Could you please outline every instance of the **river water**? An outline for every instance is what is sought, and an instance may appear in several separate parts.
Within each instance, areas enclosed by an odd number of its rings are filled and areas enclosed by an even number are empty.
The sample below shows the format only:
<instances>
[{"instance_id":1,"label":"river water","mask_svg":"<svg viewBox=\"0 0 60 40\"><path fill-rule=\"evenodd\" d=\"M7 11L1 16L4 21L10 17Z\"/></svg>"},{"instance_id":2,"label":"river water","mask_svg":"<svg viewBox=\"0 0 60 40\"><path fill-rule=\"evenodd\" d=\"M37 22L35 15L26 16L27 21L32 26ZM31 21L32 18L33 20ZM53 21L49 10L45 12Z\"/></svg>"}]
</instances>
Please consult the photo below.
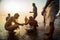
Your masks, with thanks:
<instances>
[{"instance_id":1,"label":"river water","mask_svg":"<svg viewBox=\"0 0 60 40\"><path fill-rule=\"evenodd\" d=\"M39 27L37 27L37 32L31 33L32 34L27 34L27 31L24 29L26 29L26 25L22 27L21 25L19 28L20 29L15 30L16 34L14 36L13 32L12 34L7 33L9 32L5 30L4 27L5 26L0 25L0 40L39 40L43 40L45 36L44 37L45 30L45 26L44 28L43 23L39 23ZM53 37L54 40L60 40L60 19L56 19L55 24L55 31ZM3 25L4 25L4 24L3 23ZM9 38L10 38L11 39L9 39Z\"/></svg>"}]
</instances>

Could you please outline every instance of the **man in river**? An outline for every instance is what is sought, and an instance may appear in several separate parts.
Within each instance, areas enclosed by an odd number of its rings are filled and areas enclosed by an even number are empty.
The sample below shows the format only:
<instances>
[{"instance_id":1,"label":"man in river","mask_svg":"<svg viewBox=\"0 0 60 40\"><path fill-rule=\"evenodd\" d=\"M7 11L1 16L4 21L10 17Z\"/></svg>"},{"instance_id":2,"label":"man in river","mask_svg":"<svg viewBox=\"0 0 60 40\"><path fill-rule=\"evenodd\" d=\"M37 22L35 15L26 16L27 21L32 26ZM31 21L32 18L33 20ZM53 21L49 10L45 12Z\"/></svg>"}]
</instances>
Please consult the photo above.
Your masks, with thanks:
<instances>
[{"instance_id":1,"label":"man in river","mask_svg":"<svg viewBox=\"0 0 60 40\"><path fill-rule=\"evenodd\" d=\"M38 26L38 22L31 16L30 16L27 22L26 24L25 22L25 25L29 24L32 31L36 31Z\"/></svg>"},{"instance_id":2,"label":"man in river","mask_svg":"<svg viewBox=\"0 0 60 40\"><path fill-rule=\"evenodd\" d=\"M46 15L45 15L45 22L46 22L46 24L48 24L49 27L50 27L50 30L49 33L46 33L46 35L48 35L48 39L47 40L52 40L53 34L54 33L54 21L55 21L56 15L58 13L59 10L59 0L47 0L46 4L42 12L42 15L44 15L44 13L46 13ZM49 9L49 10L48 9ZM48 11L47 10L48 10Z\"/></svg>"},{"instance_id":3,"label":"man in river","mask_svg":"<svg viewBox=\"0 0 60 40\"><path fill-rule=\"evenodd\" d=\"M34 20L37 16L37 8L35 4L36 3L32 3L33 8L33 12L29 12L31 13L35 13L33 14Z\"/></svg>"},{"instance_id":4,"label":"man in river","mask_svg":"<svg viewBox=\"0 0 60 40\"><path fill-rule=\"evenodd\" d=\"M15 29L19 28L19 25L24 25L17 22L15 21L18 19L19 15L18 13L15 13L14 16L10 17L9 20L6 21L5 25L5 29L9 31L10 32L14 32Z\"/></svg>"}]
</instances>

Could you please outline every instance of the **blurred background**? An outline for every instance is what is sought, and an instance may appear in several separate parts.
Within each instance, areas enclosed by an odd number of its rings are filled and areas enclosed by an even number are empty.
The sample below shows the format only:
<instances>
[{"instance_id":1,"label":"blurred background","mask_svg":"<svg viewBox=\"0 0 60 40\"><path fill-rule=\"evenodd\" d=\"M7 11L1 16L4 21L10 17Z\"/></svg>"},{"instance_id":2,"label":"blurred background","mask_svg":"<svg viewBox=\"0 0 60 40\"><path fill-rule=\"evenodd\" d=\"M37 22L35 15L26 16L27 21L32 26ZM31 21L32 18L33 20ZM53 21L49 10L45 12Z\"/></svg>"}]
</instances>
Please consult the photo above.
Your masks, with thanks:
<instances>
[{"instance_id":1,"label":"blurred background","mask_svg":"<svg viewBox=\"0 0 60 40\"><path fill-rule=\"evenodd\" d=\"M38 10L38 15L36 19L38 21L39 27L38 29L41 29L44 30L44 28L43 25L44 23L43 22L44 20L43 20L43 16L41 15L41 12L46 3L46 0L0 0L0 38L1 40L6 40L7 37L6 37L8 34L7 34L7 31L4 29L4 25L6 21L7 14L10 13L12 17L15 13L19 13L20 16L18 20L19 23L24 23L24 19L26 15L29 18L29 16L32 16L33 15L33 13L29 13L30 11L32 11L33 8L32 8L32 3L35 3L37 7ZM55 22L55 28L56 28L55 31L57 31L54 33L54 38L56 38L56 40L59 40L59 38L60 36L59 35L60 35L60 18L57 18ZM20 30L20 34L23 35L25 33L25 25L24 28L20 26L20 29L19 29ZM60 17L60 16L58 16L60 12L60 10L59 11L57 15L58 17ZM59 4L60 4L60 1L59 1ZM42 31L41 33L43 33ZM40 32L39 35L40 35ZM60 5L59 6L60 7ZM19 32L19 31L17 30ZM59 8L60 9L60 8ZM24 31L24 32L23 31Z\"/></svg>"}]
</instances>

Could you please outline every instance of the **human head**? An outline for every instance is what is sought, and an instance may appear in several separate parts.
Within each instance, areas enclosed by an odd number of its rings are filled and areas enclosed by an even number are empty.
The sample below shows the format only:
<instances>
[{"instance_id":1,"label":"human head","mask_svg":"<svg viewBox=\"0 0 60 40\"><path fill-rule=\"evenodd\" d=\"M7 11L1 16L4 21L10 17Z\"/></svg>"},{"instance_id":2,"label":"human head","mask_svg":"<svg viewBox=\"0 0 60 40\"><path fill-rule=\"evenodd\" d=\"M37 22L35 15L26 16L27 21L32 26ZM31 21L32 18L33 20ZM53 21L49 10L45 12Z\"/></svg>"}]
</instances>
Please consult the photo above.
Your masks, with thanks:
<instances>
[{"instance_id":1,"label":"human head","mask_svg":"<svg viewBox=\"0 0 60 40\"><path fill-rule=\"evenodd\" d=\"M7 15L10 16L10 13Z\"/></svg>"},{"instance_id":2,"label":"human head","mask_svg":"<svg viewBox=\"0 0 60 40\"><path fill-rule=\"evenodd\" d=\"M35 3L32 3L32 6L35 7Z\"/></svg>"},{"instance_id":3,"label":"human head","mask_svg":"<svg viewBox=\"0 0 60 40\"><path fill-rule=\"evenodd\" d=\"M15 13L14 16L17 20L19 16L19 14L17 13Z\"/></svg>"},{"instance_id":4,"label":"human head","mask_svg":"<svg viewBox=\"0 0 60 40\"><path fill-rule=\"evenodd\" d=\"M30 15L29 19L33 19L32 15L31 17Z\"/></svg>"}]
</instances>

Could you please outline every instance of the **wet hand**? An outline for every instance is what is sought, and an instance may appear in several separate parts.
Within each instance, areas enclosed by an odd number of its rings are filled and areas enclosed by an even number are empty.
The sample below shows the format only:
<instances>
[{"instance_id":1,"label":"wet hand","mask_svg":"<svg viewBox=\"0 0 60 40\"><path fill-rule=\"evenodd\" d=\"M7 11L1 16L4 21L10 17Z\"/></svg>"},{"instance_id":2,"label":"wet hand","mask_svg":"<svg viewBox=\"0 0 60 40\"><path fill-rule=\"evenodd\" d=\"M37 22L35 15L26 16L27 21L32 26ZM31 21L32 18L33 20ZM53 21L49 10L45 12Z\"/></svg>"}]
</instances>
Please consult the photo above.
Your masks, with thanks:
<instances>
[{"instance_id":1,"label":"wet hand","mask_svg":"<svg viewBox=\"0 0 60 40\"><path fill-rule=\"evenodd\" d=\"M41 13L41 15L44 15L45 11L44 9Z\"/></svg>"},{"instance_id":2,"label":"wet hand","mask_svg":"<svg viewBox=\"0 0 60 40\"><path fill-rule=\"evenodd\" d=\"M30 11L29 13L34 13Z\"/></svg>"}]
</instances>

